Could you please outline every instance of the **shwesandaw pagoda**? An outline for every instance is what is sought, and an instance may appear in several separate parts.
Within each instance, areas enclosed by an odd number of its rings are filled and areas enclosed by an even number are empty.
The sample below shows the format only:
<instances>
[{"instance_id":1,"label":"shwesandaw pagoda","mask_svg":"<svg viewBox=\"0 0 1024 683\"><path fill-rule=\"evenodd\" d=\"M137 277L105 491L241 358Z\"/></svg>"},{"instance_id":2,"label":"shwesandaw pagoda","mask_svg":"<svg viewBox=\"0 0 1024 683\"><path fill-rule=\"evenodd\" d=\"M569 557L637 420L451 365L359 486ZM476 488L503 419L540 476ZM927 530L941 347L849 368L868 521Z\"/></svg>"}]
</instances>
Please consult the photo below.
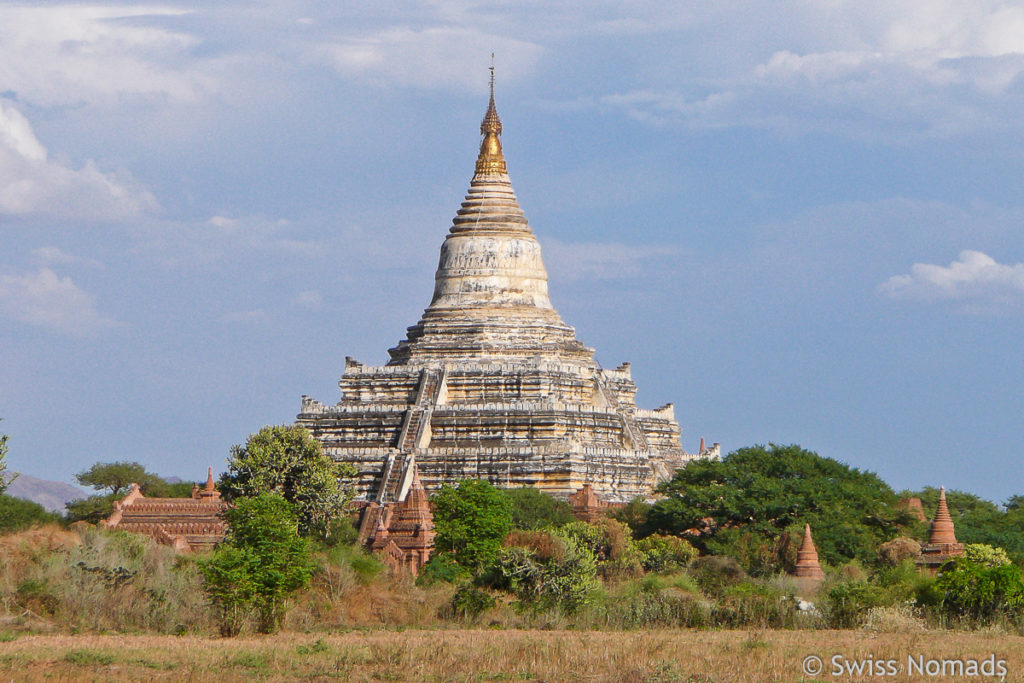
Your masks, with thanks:
<instances>
[{"instance_id":1,"label":"shwesandaw pagoda","mask_svg":"<svg viewBox=\"0 0 1024 683\"><path fill-rule=\"evenodd\" d=\"M309 429L331 458L358 466L358 497L370 504L385 506L404 500L417 472L427 492L469 478L482 478L502 487L533 486L564 499L587 485L603 502L616 503L651 494L653 486L695 457L718 457L718 444L693 455L684 452L672 403L650 411L637 408L629 364L603 370L594 359L594 351L579 341L551 304L540 246L512 189L501 144L502 125L495 107L492 66L490 102L480 128L483 138L469 190L441 247L432 300L418 323L408 328L406 338L389 351L390 361L384 366L367 366L348 357L340 383L341 401L329 406L304 396L297 422Z\"/></svg>"}]
</instances>

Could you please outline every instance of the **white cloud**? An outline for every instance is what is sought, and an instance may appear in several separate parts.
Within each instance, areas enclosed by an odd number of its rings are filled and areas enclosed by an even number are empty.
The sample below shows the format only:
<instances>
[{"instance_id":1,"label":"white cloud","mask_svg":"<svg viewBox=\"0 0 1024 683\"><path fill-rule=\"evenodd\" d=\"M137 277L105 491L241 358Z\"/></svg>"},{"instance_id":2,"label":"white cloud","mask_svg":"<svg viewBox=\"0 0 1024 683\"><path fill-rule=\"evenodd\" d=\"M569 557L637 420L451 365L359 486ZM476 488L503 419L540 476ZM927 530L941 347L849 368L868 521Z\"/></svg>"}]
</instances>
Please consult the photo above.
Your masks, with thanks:
<instances>
[{"instance_id":1,"label":"white cloud","mask_svg":"<svg viewBox=\"0 0 1024 683\"><path fill-rule=\"evenodd\" d=\"M667 80L669 85L647 81L643 86L600 97L597 101L602 106L622 109L634 118L658 123L681 122L697 127L750 126L798 131L824 129L854 136L868 135L896 141L914 137L942 137L1015 125L1024 94L1018 85L1024 77L1024 9L997 2L960 3L939 1L934 3L866 2L750 4L744 16L736 16L732 36L693 44L713 53L700 61L712 61L720 66L695 77ZM693 30L717 32L731 15L725 7L704 12ZM773 29L764 33L757 23L773 22ZM782 14L787 16L785 25L774 25Z\"/></svg>"},{"instance_id":2,"label":"white cloud","mask_svg":"<svg viewBox=\"0 0 1024 683\"><path fill-rule=\"evenodd\" d=\"M646 273L683 255L683 250L674 246L630 245L618 243L568 243L546 238L543 243L546 265L549 271L557 273L558 277L567 281L590 280L613 280L629 278Z\"/></svg>"},{"instance_id":3,"label":"white cloud","mask_svg":"<svg viewBox=\"0 0 1024 683\"><path fill-rule=\"evenodd\" d=\"M34 262L41 266L80 264L95 268L102 268L103 264L93 258L75 256L66 252L55 246L44 246L32 250L31 252Z\"/></svg>"},{"instance_id":4,"label":"white cloud","mask_svg":"<svg viewBox=\"0 0 1024 683\"><path fill-rule=\"evenodd\" d=\"M49 268L44 267L23 275L0 275L0 314L21 322L45 328L58 333L76 337L90 337L123 324L103 315L97 311L94 297L80 288L69 277L61 277Z\"/></svg>"},{"instance_id":5,"label":"white cloud","mask_svg":"<svg viewBox=\"0 0 1024 683\"><path fill-rule=\"evenodd\" d=\"M317 46L312 56L326 62L343 76L364 78L380 84L458 90L479 91L486 73L481 68L492 51L501 55L500 70L502 81L513 81L533 70L543 51L539 45L519 39L460 26L440 26L420 29L396 27L359 35L344 36Z\"/></svg>"},{"instance_id":6,"label":"white cloud","mask_svg":"<svg viewBox=\"0 0 1024 683\"><path fill-rule=\"evenodd\" d=\"M0 91L15 92L19 99L43 106L116 101L125 94L191 102L202 92L213 87L214 79L180 62L199 43L194 36L146 24L146 20L166 18L187 14L184 10L152 6L112 6L61 4L50 6L13 5L0 6Z\"/></svg>"},{"instance_id":7,"label":"white cloud","mask_svg":"<svg viewBox=\"0 0 1024 683\"><path fill-rule=\"evenodd\" d=\"M120 177L100 171L90 159L79 170L50 159L46 149L35 136L28 120L10 103L0 99L0 214L23 216L36 214L80 219L121 220L137 216L156 209L157 203L153 196L129 177Z\"/></svg>"},{"instance_id":8,"label":"white cloud","mask_svg":"<svg viewBox=\"0 0 1024 683\"><path fill-rule=\"evenodd\" d=\"M964 303L969 310L975 311L1024 303L1024 263L1010 265L1000 264L991 257L979 251L965 250L948 266L919 263L913 264L910 274L893 276L879 286L879 291L890 298L930 301L950 300Z\"/></svg>"}]
</instances>

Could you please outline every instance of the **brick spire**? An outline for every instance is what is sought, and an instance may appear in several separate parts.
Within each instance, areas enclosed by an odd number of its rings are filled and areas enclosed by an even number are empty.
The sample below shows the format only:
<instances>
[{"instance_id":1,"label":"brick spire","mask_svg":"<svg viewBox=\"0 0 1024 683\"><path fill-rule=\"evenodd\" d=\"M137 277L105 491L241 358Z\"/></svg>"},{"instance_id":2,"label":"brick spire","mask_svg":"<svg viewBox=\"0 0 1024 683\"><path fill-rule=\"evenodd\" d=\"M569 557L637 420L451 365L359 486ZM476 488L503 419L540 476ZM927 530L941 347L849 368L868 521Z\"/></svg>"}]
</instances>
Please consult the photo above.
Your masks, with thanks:
<instances>
[{"instance_id":1,"label":"brick spire","mask_svg":"<svg viewBox=\"0 0 1024 683\"><path fill-rule=\"evenodd\" d=\"M825 577L820 566L818 555L813 541L809 524L805 524L804 539L798 552L797 561L795 567L795 576L799 578L805 578L819 580Z\"/></svg>"},{"instance_id":2,"label":"brick spire","mask_svg":"<svg viewBox=\"0 0 1024 683\"><path fill-rule=\"evenodd\" d=\"M199 497L204 500L213 499L215 500L220 498L220 493L216 489L212 472L212 467L208 467L208 479L203 489L199 493Z\"/></svg>"},{"instance_id":3,"label":"brick spire","mask_svg":"<svg viewBox=\"0 0 1024 683\"><path fill-rule=\"evenodd\" d=\"M944 487L941 487L937 510L934 518L931 523L930 532L929 545L948 544L956 544L957 542L955 535L954 524L948 509Z\"/></svg>"}]
</instances>

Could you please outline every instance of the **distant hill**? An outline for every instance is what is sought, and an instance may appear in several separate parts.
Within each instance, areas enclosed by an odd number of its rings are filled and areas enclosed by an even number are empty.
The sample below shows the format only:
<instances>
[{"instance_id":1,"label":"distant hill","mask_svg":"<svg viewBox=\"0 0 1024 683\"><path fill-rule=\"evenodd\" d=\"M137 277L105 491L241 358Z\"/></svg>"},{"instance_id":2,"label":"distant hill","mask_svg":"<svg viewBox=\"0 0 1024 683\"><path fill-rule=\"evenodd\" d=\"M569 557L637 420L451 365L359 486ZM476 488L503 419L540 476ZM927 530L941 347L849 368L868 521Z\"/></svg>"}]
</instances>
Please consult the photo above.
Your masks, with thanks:
<instances>
[{"instance_id":1,"label":"distant hill","mask_svg":"<svg viewBox=\"0 0 1024 683\"><path fill-rule=\"evenodd\" d=\"M7 489L6 494L15 497L26 499L41 505L49 511L63 513L66 503L76 499L86 498L91 494L78 487L65 483L46 480L22 474L17 476Z\"/></svg>"}]
</instances>

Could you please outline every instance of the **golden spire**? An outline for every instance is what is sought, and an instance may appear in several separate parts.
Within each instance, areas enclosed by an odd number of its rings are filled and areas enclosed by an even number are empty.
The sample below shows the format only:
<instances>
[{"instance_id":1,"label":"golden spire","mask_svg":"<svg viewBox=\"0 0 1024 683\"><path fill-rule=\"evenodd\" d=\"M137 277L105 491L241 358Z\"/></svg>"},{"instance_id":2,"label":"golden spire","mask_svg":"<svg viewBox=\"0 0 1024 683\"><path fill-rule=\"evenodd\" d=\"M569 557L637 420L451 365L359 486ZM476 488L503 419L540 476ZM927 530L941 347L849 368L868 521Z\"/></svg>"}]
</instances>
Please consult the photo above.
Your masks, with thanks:
<instances>
[{"instance_id":1,"label":"golden spire","mask_svg":"<svg viewBox=\"0 0 1024 683\"><path fill-rule=\"evenodd\" d=\"M492 54L492 64L490 68L490 97L488 109L481 123L481 133L484 137L481 146L475 170L476 175L505 174L507 169L499 138L502 132L502 125L496 109L494 98L494 79L493 52Z\"/></svg>"}]
</instances>

